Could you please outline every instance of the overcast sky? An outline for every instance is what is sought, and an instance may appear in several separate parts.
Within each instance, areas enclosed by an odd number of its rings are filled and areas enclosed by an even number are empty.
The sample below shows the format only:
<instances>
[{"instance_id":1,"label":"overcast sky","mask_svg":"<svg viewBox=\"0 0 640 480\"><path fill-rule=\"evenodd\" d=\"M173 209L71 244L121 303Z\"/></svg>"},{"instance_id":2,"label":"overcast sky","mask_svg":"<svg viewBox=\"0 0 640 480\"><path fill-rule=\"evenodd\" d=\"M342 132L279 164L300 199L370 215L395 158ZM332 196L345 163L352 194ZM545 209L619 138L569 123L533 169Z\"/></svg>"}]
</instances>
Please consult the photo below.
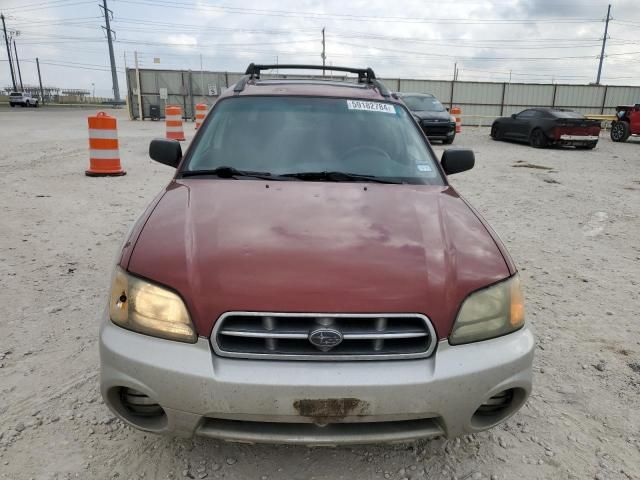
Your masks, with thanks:
<instances>
[{"instance_id":1,"label":"overcast sky","mask_svg":"<svg viewBox=\"0 0 640 480\"><path fill-rule=\"evenodd\" d=\"M107 0L113 14L112 29L116 31L115 49L121 92L125 93L124 67L133 65L133 51L138 50L141 67L200 70L201 58L204 70L244 71L248 63L321 63L321 29L325 26L327 64L372 67L380 77L450 79L457 61L460 80L525 81L586 84L595 81L608 0L326 0ZM20 30L17 42L24 84L37 84L35 57L39 57L44 84L64 88L94 89L98 96L112 96L107 44L102 28L104 22L98 4L103 0L0 0L0 9L5 15L8 30ZM640 0L613 0L602 83L640 85ZM0 63L0 86L11 84L5 46L1 44Z\"/></svg>"}]
</instances>

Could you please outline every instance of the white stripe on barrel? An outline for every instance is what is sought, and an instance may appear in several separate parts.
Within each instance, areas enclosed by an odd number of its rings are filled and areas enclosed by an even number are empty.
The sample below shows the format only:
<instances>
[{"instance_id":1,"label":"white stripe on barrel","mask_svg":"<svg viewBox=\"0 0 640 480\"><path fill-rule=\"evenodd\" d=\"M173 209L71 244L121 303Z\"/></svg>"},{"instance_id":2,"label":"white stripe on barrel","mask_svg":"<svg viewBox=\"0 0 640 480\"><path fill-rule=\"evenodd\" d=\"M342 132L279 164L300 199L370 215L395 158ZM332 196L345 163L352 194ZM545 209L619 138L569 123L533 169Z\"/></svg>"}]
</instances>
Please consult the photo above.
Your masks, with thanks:
<instances>
[{"instance_id":1,"label":"white stripe on barrel","mask_svg":"<svg viewBox=\"0 0 640 480\"><path fill-rule=\"evenodd\" d=\"M91 159L119 159L119 149L108 150L90 149L89 153Z\"/></svg>"},{"instance_id":2,"label":"white stripe on barrel","mask_svg":"<svg viewBox=\"0 0 640 480\"><path fill-rule=\"evenodd\" d=\"M96 139L113 139L117 140L118 138L117 130L89 129L89 137Z\"/></svg>"}]
</instances>

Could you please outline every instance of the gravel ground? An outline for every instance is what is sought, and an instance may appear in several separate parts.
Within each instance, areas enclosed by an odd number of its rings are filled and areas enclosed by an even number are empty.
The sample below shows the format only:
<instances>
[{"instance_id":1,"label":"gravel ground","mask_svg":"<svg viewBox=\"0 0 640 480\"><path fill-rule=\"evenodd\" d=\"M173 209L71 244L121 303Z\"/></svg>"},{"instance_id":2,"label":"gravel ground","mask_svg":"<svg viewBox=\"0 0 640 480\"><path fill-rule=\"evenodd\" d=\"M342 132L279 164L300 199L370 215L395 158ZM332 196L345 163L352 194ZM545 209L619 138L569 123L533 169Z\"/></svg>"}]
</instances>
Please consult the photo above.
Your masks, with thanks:
<instances>
[{"instance_id":1,"label":"gravel ground","mask_svg":"<svg viewBox=\"0 0 640 480\"><path fill-rule=\"evenodd\" d=\"M308 449L303 447L238 445L198 438L190 440L154 436L130 429L114 418L102 402L98 388L98 316L104 307L113 260L126 229L172 175L172 169L151 162L146 155L149 139L162 133L162 123L129 121L124 111L118 111L122 159L128 176L117 178L85 178L84 171L88 164L86 110L0 110L0 433L0 478L21 479L111 478L346 479L640 479L640 326L637 315L640 305L640 141L615 145L604 135L595 151L535 150L527 146L490 141L487 129L466 128L455 143L476 150L477 168L453 178L453 183L485 216L502 237L522 272L528 304L528 320L537 336L534 392L527 405L506 423L492 431L453 440L438 439L406 445ZM189 138L194 124L185 125Z\"/></svg>"}]
</instances>

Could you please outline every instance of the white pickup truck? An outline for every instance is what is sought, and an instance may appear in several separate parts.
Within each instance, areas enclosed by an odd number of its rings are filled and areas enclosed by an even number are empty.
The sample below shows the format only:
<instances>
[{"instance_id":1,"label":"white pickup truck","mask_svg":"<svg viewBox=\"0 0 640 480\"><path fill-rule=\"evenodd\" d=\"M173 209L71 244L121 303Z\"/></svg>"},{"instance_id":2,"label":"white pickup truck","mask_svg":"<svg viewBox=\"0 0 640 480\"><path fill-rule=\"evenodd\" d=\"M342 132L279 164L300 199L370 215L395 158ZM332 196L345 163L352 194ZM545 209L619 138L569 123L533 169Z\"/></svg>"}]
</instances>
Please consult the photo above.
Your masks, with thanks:
<instances>
[{"instance_id":1,"label":"white pickup truck","mask_svg":"<svg viewBox=\"0 0 640 480\"><path fill-rule=\"evenodd\" d=\"M11 107L15 107L17 105L24 107L38 107L39 105L38 99L33 97L32 95L26 92L10 92L9 102Z\"/></svg>"}]
</instances>

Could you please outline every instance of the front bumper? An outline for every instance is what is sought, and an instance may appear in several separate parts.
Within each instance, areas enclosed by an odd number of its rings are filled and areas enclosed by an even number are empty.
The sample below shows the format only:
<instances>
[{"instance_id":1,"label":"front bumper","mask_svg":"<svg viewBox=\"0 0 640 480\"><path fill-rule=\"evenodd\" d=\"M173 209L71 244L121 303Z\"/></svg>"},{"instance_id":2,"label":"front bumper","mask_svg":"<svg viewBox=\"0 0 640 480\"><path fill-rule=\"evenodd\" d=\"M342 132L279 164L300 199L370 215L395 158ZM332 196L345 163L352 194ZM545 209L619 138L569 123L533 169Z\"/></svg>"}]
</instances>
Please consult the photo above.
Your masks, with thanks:
<instances>
[{"instance_id":1,"label":"front bumper","mask_svg":"<svg viewBox=\"0 0 640 480\"><path fill-rule=\"evenodd\" d=\"M451 122L427 122L421 121L420 125L423 131L428 138L432 140L445 140L450 138L455 137L455 133L456 127L455 123Z\"/></svg>"},{"instance_id":2,"label":"front bumper","mask_svg":"<svg viewBox=\"0 0 640 480\"><path fill-rule=\"evenodd\" d=\"M450 346L446 340L440 341L435 353L430 358L417 360L322 362L236 359L219 357L214 354L207 338L200 338L195 345L159 339L125 330L105 320L100 332L101 390L107 406L124 421L146 431L187 436L200 435L241 442L298 443L307 445L396 442L442 435L452 437L483 430L503 421L523 405L531 390L534 338L527 328L496 339L460 346ZM134 415L121 400L123 386L143 393L162 407L164 414L153 418ZM474 415L479 406L495 395L510 389L514 393L511 403L495 417Z\"/></svg>"}]
</instances>

